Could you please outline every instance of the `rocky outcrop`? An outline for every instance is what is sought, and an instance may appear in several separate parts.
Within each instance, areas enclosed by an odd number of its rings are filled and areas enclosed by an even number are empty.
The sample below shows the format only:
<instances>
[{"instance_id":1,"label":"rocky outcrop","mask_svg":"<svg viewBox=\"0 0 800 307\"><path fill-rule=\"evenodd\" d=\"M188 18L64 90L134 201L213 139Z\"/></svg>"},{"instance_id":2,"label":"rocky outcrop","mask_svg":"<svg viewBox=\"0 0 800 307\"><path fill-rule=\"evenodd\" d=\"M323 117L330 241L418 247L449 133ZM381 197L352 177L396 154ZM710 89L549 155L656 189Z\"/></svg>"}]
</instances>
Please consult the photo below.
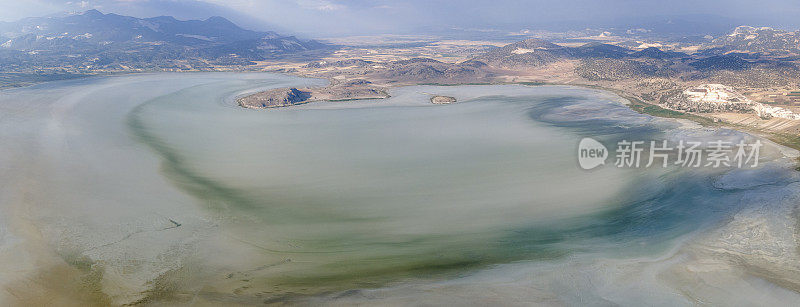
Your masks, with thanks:
<instances>
[{"instance_id":1,"label":"rocky outcrop","mask_svg":"<svg viewBox=\"0 0 800 307\"><path fill-rule=\"evenodd\" d=\"M349 81L339 82L333 82L330 86L318 88L305 88L301 89L293 88L283 88L270 90L254 94L238 99L238 104L243 107L254 109L263 109L289 106L307 103L317 101L339 101L369 99L380 99L389 97L388 93L384 90L371 84L371 82L361 79L354 79Z\"/></svg>"},{"instance_id":2,"label":"rocky outcrop","mask_svg":"<svg viewBox=\"0 0 800 307\"><path fill-rule=\"evenodd\" d=\"M449 96L443 96L437 95L430 98L430 102L434 104L450 104L455 103L457 102L456 98Z\"/></svg>"},{"instance_id":3,"label":"rocky outcrop","mask_svg":"<svg viewBox=\"0 0 800 307\"><path fill-rule=\"evenodd\" d=\"M389 95L383 90L375 87L369 86L350 85L344 84L346 85L336 85L324 88L313 90L313 100L343 101L346 100L369 99L377 99L388 98Z\"/></svg>"},{"instance_id":4,"label":"rocky outcrop","mask_svg":"<svg viewBox=\"0 0 800 307\"><path fill-rule=\"evenodd\" d=\"M308 102L308 101L311 96L310 92L302 91L296 88L279 88L262 92L244 97L238 100L239 105L243 107L257 109L261 109L287 106L300 104Z\"/></svg>"}]
</instances>

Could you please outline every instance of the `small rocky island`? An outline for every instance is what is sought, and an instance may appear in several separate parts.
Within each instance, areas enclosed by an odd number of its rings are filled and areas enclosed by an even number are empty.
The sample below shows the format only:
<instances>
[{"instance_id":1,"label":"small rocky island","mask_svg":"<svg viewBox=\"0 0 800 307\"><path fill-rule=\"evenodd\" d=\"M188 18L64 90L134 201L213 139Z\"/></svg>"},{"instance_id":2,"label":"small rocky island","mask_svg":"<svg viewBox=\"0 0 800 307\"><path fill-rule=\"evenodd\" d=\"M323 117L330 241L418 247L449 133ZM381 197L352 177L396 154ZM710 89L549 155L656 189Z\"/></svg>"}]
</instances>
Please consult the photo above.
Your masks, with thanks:
<instances>
[{"instance_id":1,"label":"small rocky island","mask_svg":"<svg viewBox=\"0 0 800 307\"><path fill-rule=\"evenodd\" d=\"M239 105L248 108L271 108L288 106L300 104L307 102L311 96L311 93L307 91L302 91L296 88L278 88L244 97L238 100Z\"/></svg>"},{"instance_id":2,"label":"small rocky island","mask_svg":"<svg viewBox=\"0 0 800 307\"><path fill-rule=\"evenodd\" d=\"M430 102L434 104L450 104L455 103L457 102L456 98L449 96L448 96L435 95L430 98Z\"/></svg>"},{"instance_id":3,"label":"small rocky island","mask_svg":"<svg viewBox=\"0 0 800 307\"><path fill-rule=\"evenodd\" d=\"M282 107L302 104L317 101L340 101L366 99L381 99L389 97L388 93L384 90L373 85L368 81L360 79L357 79L344 82L333 82L330 86L319 88L284 88L274 89L246 96L238 99L238 104L243 107L254 109L262 109Z\"/></svg>"}]
</instances>

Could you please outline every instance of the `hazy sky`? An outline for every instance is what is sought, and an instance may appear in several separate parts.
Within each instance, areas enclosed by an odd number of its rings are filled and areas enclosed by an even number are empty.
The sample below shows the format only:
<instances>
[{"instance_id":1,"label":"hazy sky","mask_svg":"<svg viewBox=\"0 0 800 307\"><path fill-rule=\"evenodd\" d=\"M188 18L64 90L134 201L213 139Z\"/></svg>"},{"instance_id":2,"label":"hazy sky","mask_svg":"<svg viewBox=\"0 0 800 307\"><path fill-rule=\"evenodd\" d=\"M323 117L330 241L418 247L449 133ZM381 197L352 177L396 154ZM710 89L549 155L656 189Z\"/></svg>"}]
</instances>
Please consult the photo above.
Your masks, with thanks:
<instances>
[{"instance_id":1,"label":"hazy sky","mask_svg":"<svg viewBox=\"0 0 800 307\"><path fill-rule=\"evenodd\" d=\"M800 22L800 1L796 0L705 0L544 0L526 1L504 0L464 0L460 1L426 0L393 1L385 0L98 0L76 1L50 0L0 0L0 20L13 20L25 17L96 8L102 11L144 17L171 15L181 18L204 18L215 15L227 17L250 28L258 27L264 30L270 28L313 36L345 35L379 33L420 33L427 30L436 31L445 28L501 29L506 30L529 28L555 23L592 25L641 21L653 16L714 15L743 23L784 27L797 27Z\"/></svg>"}]
</instances>

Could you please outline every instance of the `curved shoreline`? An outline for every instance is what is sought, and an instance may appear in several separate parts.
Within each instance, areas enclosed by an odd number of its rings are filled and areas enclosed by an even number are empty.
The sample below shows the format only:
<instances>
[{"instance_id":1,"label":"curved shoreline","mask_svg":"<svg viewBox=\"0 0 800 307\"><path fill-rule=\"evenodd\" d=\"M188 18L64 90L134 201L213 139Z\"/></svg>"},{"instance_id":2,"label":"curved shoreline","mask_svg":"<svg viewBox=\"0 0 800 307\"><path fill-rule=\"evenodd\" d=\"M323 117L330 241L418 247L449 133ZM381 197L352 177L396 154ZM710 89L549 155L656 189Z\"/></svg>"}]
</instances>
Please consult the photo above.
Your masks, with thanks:
<instances>
[{"instance_id":1,"label":"curved shoreline","mask_svg":"<svg viewBox=\"0 0 800 307\"><path fill-rule=\"evenodd\" d=\"M515 85L532 86L555 85L571 86L598 89L614 93L632 103L628 106L638 112L662 118L679 118L689 120L706 127L731 127L732 129L762 136L776 143L793 149L800 150L800 135L781 133L729 123L716 122L712 119L699 115L678 111L666 109L657 104L652 103L634 95L621 90L589 84L534 82L478 82L456 83L436 83L416 82L387 86L386 97L347 98L331 99L310 99L301 103L348 101L364 99L381 99L390 97L388 93L388 89L408 86L423 85L450 86L473 85ZM301 74L281 71L274 72L266 71L248 71L232 70L230 71L208 71L164 72L155 71L149 72L119 72L107 74L87 75L71 79L63 80L44 81L17 87L0 88L0 92L28 88L43 84L66 82L73 82L79 80L134 75L142 75L166 73L183 74L216 73L268 73L315 79L314 77L305 76ZM263 91L248 92L231 98L237 106L243 107L240 102L242 98L256 94ZM316 87L313 89L322 89L330 87L336 81L329 78L315 78L329 81L328 85L323 87ZM798 162L797 170L800 171L800 156ZM287 107L291 105L277 107Z\"/></svg>"}]
</instances>

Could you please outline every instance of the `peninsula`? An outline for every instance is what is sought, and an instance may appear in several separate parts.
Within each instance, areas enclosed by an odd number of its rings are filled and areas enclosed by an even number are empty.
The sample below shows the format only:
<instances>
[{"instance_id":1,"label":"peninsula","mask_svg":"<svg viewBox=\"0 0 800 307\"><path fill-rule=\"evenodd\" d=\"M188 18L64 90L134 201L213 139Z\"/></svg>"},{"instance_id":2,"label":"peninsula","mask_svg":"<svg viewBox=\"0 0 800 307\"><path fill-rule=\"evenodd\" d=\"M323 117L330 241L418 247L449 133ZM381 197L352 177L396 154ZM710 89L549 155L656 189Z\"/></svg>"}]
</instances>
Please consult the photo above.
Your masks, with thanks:
<instances>
[{"instance_id":1,"label":"peninsula","mask_svg":"<svg viewBox=\"0 0 800 307\"><path fill-rule=\"evenodd\" d=\"M314 88L281 88L269 90L253 94L237 99L237 103L242 107L253 109L262 109L282 107L303 104L316 101L340 101L370 99L381 99L389 97L388 93L384 89L374 86L368 81L360 79L357 79L344 82L336 82L326 87Z\"/></svg>"}]
</instances>

